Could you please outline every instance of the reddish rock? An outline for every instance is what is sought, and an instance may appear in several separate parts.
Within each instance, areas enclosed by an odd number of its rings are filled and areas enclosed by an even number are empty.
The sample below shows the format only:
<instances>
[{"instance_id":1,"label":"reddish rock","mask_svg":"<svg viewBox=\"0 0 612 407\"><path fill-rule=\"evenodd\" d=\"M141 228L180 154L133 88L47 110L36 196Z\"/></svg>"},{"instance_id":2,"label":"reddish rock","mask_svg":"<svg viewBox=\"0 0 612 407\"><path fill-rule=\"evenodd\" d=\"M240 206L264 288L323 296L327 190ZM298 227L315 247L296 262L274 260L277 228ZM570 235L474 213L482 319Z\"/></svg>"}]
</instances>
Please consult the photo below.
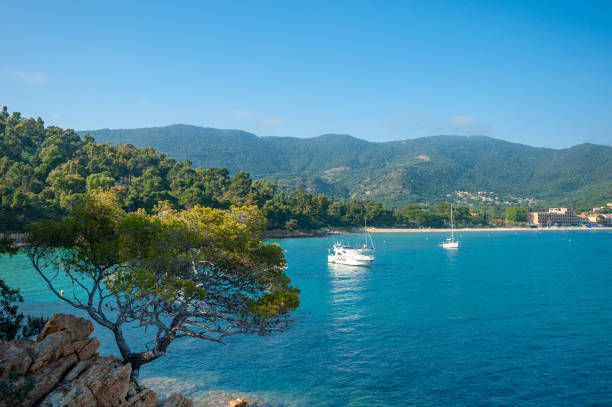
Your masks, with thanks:
<instances>
[{"instance_id":1,"label":"reddish rock","mask_svg":"<svg viewBox=\"0 0 612 407\"><path fill-rule=\"evenodd\" d=\"M71 339L74 341L88 337L93 332L94 328L93 323L86 319L77 317L73 315L69 314L58 313L47 322L39 335L38 340L39 341L56 332L65 332L71 335Z\"/></svg>"},{"instance_id":2,"label":"reddish rock","mask_svg":"<svg viewBox=\"0 0 612 407\"><path fill-rule=\"evenodd\" d=\"M96 352L100 344L97 338L87 338L93 331L93 324L88 320L67 314L57 314L46 324L37 341L23 340L0 343L0 378L6 378L9 370L25 373L15 384L18 389L34 380L34 386L21 406L26 407L36 405L50 407L193 407L192 401L175 393L159 404L157 394L151 390L137 385L130 381L131 365L114 356L99 356ZM0 407L7 407L10 400L0 400Z\"/></svg>"},{"instance_id":3,"label":"reddish rock","mask_svg":"<svg viewBox=\"0 0 612 407\"><path fill-rule=\"evenodd\" d=\"M76 355L72 355L60 359L42 368L36 375L32 376L35 381L35 386L28 394L29 405L42 398L50 392L60 381L65 374L77 363L77 359Z\"/></svg>"}]
</instances>

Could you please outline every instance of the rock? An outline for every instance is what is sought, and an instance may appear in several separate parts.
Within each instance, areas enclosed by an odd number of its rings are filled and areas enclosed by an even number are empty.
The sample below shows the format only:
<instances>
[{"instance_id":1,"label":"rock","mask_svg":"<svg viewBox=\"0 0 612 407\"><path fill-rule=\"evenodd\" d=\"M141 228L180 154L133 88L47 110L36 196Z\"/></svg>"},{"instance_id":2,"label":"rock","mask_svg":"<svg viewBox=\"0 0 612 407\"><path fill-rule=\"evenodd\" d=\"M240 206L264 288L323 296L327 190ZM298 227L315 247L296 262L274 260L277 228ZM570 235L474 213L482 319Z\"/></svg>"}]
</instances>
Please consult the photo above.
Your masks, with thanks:
<instances>
[{"instance_id":1,"label":"rock","mask_svg":"<svg viewBox=\"0 0 612 407\"><path fill-rule=\"evenodd\" d=\"M68 373L64 379L64 382L70 382L74 380L78 377L79 377L81 373L90 367L93 363L94 362L90 360L86 360L84 361L79 361L76 366L74 366L72 370Z\"/></svg>"},{"instance_id":2,"label":"rock","mask_svg":"<svg viewBox=\"0 0 612 407\"><path fill-rule=\"evenodd\" d=\"M46 325L36 341L22 340L0 343L0 378L7 378L9 370L26 374L13 383L16 389L22 388L28 383L34 382L34 386L21 406L26 407L37 405L48 407L192 407L194 402L175 393L159 404L157 394L149 389L130 382L131 364L123 364L122 360L114 356L100 356L96 353L100 345L98 338L87 338L93 331L93 324L88 320L67 314L57 314ZM0 407L6 407L10 401L0 399Z\"/></svg>"},{"instance_id":3,"label":"rock","mask_svg":"<svg viewBox=\"0 0 612 407\"><path fill-rule=\"evenodd\" d=\"M74 354L58 360L42 369L33 377L35 381L35 385L28 395L28 400L32 403L48 394L60 381L65 374L67 372L77 363L77 358Z\"/></svg>"},{"instance_id":4,"label":"rock","mask_svg":"<svg viewBox=\"0 0 612 407\"><path fill-rule=\"evenodd\" d=\"M158 398L157 394L151 390L143 387L138 388L134 388L133 383L130 383L130 389L128 392L127 401L123 404L121 404L121 407L153 407L157 406Z\"/></svg>"},{"instance_id":5,"label":"rock","mask_svg":"<svg viewBox=\"0 0 612 407\"><path fill-rule=\"evenodd\" d=\"M39 341L56 332L64 332L68 333L73 341L74 341L88 337L93 332L94 327L92 322L86 319L77 317L73 315L69 314L58 313L47 322L39 335L38 340Z\"/></svg>"},{"instance_id":6,"label":"rock","mask_svg":"<svg viewBox=\"0 0 612 407\"><path fill-rule=\"evenodd\" d=\"M82 348L78 352L78 357L81 361L89 359L95 354L100 345L99 339L95 338L89 338L84 340L86 342Z\"/></svg>"},{"instance_id":7,"label":"rock","mask_svg":"<svg viewBox=\"0 0 612 407\"><path fill-rule=\"evenodd\" d=\"M36 342L33 347L36 357L35 361L30 368L31 372L36 372L42 367L57 360L63 356L67 356L72 353L73 348L70 341L70 335L64 332L54 332L45 337L42 341Z\"/></svg>"},{"instance_id":8,"label":"rock","mask_svg":"<svg viewBox=\"0 0 612 407\"><path fill-rule=\"evenodd\" d=\"M194 407L193 401L184 397L180 394L174 393L161 403L160 402L159 407Z\"/></svg>"},{"instance_id":9,"label":"rock","mask_svg":"<svg viewBox=\"0 0 612 407\"><path fill-rule=\"evenodd\" d=\"M89 388L95 396L100 407L105 407L118 406L121 402L125 400L128 391L131 371L131 365L127 364L123 365L119 359L114 357L103 357L98 359L71 385L75 387L84 386Z\"/></svg>"},{"instance_id":10,"label":"rock","mask_svg":"<svg viewBox=\"0 0 612 407\"><path fill-rule=\"evenodd\" d=\"M228 404L227 407L246 407L248 406L248 402L240 398L236 398L238 399L231 400Z\"/></svg>"},{"instance_id":11,"label":"rock","mask_svg":"<svg viewBox=\"0 0 612 407\"><path fill-rule=\"evenodd\" d=\"M0 378L7 378L9 370L11 371L26 372L29 368L32 362L32 358L27 350L12 343L9 342L0 344Z\"/></svg>"},{"instance_id":12,"label":"rock","mask_svg":"<svg viewBox=\"0 0 612 407\"><path fill-rule=\"evenodd\" d=\"M82 407L97 406L97 400L89 388L85 387L73 387L66 392L54 391L47 396L40 405L40 407L59 407L61 406Z\"/></svg>"}]
</instances>

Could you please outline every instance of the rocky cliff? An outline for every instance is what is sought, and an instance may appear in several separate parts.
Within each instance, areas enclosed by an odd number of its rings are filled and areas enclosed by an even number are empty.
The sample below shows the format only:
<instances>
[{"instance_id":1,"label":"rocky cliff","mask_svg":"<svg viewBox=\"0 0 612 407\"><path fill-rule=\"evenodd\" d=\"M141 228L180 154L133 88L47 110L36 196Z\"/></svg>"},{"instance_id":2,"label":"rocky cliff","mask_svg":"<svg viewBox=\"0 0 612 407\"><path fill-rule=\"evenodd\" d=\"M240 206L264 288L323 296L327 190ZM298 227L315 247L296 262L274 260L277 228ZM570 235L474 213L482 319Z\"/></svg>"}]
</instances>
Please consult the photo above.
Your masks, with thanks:
<instances>
[{"instance_id":1,"label":"rocky cliff","mask_svg":"<svg viewBox=\"0 0 612 407\"><path fill-rule=\"evenodd\" d=\"M96 352L100 344L97 338L89 336L94 330L92 322L72 315L59 313L49 320L36 340L19 340L0 343L0 407L34 406L55 407L64 406L81 407L193 407L193 402L176 393L160 402L156 393L149 389L130 382L131 365L122 363L121 359L113 356L101 356Z\"/></svg>"}]
</instances>

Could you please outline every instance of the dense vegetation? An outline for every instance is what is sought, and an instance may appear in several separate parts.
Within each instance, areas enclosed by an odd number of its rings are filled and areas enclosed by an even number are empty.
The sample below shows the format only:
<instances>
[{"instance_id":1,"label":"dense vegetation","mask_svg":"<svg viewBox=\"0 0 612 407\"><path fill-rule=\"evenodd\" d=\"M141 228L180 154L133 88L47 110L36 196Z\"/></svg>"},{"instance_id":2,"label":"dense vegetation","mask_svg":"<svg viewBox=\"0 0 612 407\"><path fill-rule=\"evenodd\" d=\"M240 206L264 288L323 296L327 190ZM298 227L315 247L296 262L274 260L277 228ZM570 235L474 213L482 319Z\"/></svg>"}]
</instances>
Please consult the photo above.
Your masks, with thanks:
<instances>
[{"instance_id":1,"label":"dense vegetation","mask_svg":"<svg viewBox=\"0 0 612 407\"><path fill-rule=\"evenodd\" d=\"M218 208L228 208L233 204L254 203L262 209L268 220L268 228L316 228L328 225L346 225L361 224L366 209L372 225L393 221L381 205L370 202L336 202L326 196L309 194L299 191L291 194L277 191L274 185L264 180L252 181L247 173L240 172L231 177L227 170L219 168L193 169L189 161L178 162L150 148L137 148L131 145L98 144L89 136L80 137L72 130L51 126L46 128L42 119L22 118L18 112L11 115L3 108L0 119L0 230L20 231L26 224L45 219L58 219L86 192L100 189L113 192L118 196L122 207L129 211L141 208L150 211L157 202L167 200L176 208L186 208L198 204Z\"/></svg>"},{"instance_id":2,"label":"dense vegetation","mask_svg":"<svg viewBox=\"0 0 612 407\"><path fill-rule=\"evenodd\" d=\"M253 206L233 206L227 210L198 206L183 210L174 210L165 202L159 202L151 215L143 211L126 212L120 207L117 196L113 193L96 191L80 197L67 216L57 221L48 220L33 226L28 236L28 253L33 266L58 298L73 307L87 312L92 319L112 332L124 363L131 363L133 379L137 377L140 367L165 355L169 347L175 340L186 337L221 342L230 335L249 334L269 334L286 330L290 321L288 314L299 306L299 290L290 285L290 280L285 273L286 263L280 245L263 243L262 236L266 222L260 210ZM146 347L132 343L124 335L124 328L130 325L142 328L142 336L148 338ZM62 273L72 281L72 289L64 293L55 285L54 277Z\"/></svg>"},{"instance_id":3,"label":"dense vegetation","mask_svg":"<svg viewBox=\"0 0 612 407\"><path fill-rule=\"evenodd\" d=\"M315 193L323 193L336 197L374 200L395 208L412 203L432 203L448 200L447 195L457 191L491 191L501 196L533 197L542 200L542 205L559 205L573 207L591 207L612 200L612 148L590 144L583 144L567 149L559 150L526 146L485 137L440 136L382 143L372 143L345 135L328 135L307 139L284 137L259 137L242 131L213 129L182 125L164 127L123 130L99 130L90 132L97 140L115 143L129 143L143 147L150 146L179 159L189 158L198 166L228 168L229 172L248 171L256 178L263 178L289 189L304 188Z\"/></svg>"},{"instance_id":4,"label":"dense vegetation","mask_svg":"<svg viewBox=\"0 0 612 407\"><path fill-rule=\"evenodd\" d=\"M8 286L4 280L0 279L0 341L5 341L17 339L29 338L38 334L42 329L47 320L43 317L24 316L24 314L19 312L19 308L18 304L24 301L19 289L15 289Z\"/></svg>"},{"instance_id":5,"label":"dense vegetation","mask_svg":"<svg viewBox=\"0 0 612 407\"><path fill-rule=\"evenodd\" d=\"M424 209L421 205L409 204L399 209L390 209L377 202L366 200L331 198L328 194L306 192L299 188L293 191L281 190L269 181L261 179L253 181L248 173L240 171L232 174L225 168L193 168L190 160L177 161L151 148L137 148L130 144L112 145L108 143L98 143L89 135L80 136L72 130L53 126L45 127L42 119L24 118L17 112L10 114L5 106L0 113L0 232L24 230L27 225L45 219L60 219L86 193L99 190L112 192L116 195L123 210L130 211L142 209L150 213L159 201L168 201L174 209L184 209L199 205L225 210L234 205L257 205L267 219L267 229L295 230L334 227L361 226L366 218L369 226L441 227L449 225L450 204L441 201ZM528 209L524 207L505 210L494 206L478 208L455 207L455 222L457 227L513 224L525 222ZM270 151L270 160L262 158L263 162L276 160L275 151ZM430 189L440 188L439 183L431 182ZM234 136L221 132L220 138ZM328 185L322 180L319 189ZM334 160L332 154L325 159ZM603 197L597 203L606 202Z\"/></svg>"},{"instance_id":6,"label":"dense vegetation","mask_svg":"<svg viewBox=\"0 0 612 407\"><path fill-rule=\"evenodd\" d=\"M313 229L329 226L361 226L366 217L369 225L397 225L435 227L442 226L448 222L449 206L440 205L430 212L415 206L409 206L400 211L386 209L378 202L334 199L322 194L305 193L302 189L292 192L278 191L275 185L265 180L252 181L248 173L238 172L231 176L228 170L220 168L193 169L189 160L181 162L167 157L151 148L137 148L128 144L119 145L99 144L89 135L80 136L72 130L52 126L46 127L41 119L23 118L17 113L10 114L4 107L0 114L0 231L20 231L28 224L45 219L60 219L85 193L98 190L109 191L117 196L122 209L129 211L140 209L150 212L159 201L168 201L172 207L179 209L202 205L225 210L232 205L256 204L267 218L269 229ZM458 225L485 224L480 216L471 216L466 208L458 208L456 218Z\"/></svg>"}]
</instances>

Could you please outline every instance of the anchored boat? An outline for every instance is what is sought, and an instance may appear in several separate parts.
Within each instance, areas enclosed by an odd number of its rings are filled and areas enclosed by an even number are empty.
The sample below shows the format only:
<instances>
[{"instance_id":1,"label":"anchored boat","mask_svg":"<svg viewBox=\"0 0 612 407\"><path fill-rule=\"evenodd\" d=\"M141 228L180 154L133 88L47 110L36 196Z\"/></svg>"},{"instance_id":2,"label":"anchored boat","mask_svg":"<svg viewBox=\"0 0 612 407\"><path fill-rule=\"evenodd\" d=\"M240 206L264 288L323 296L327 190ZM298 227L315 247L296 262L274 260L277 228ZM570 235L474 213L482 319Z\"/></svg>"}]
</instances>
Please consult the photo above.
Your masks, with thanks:
<instances>
[{"instance_id":1,"label":"anchored boat","mask_svg":"<svg viewBox=\"0 0 612 407\"><path fill-rule=\"evenodd\" d=\"M360 248L357 248L341 242L335 242L333 248L329 250L328 257L328 263L349 265L354 266L369 266L374 259L374 255L367 252Z\"/></svg>"},{"instance_id":2,"label":"anchored boat","mask_svg":"<svg viewBox=\"0 0 612 407\"><path fill-rule=\"evenodd\" d=\"M454 230L453 211L453 207L451 204L451 237L446 239L442 244L441 244L443 248L448 249L458 249L459 245L459 241L454 239Z\"/></svg>"}]
</instances>

